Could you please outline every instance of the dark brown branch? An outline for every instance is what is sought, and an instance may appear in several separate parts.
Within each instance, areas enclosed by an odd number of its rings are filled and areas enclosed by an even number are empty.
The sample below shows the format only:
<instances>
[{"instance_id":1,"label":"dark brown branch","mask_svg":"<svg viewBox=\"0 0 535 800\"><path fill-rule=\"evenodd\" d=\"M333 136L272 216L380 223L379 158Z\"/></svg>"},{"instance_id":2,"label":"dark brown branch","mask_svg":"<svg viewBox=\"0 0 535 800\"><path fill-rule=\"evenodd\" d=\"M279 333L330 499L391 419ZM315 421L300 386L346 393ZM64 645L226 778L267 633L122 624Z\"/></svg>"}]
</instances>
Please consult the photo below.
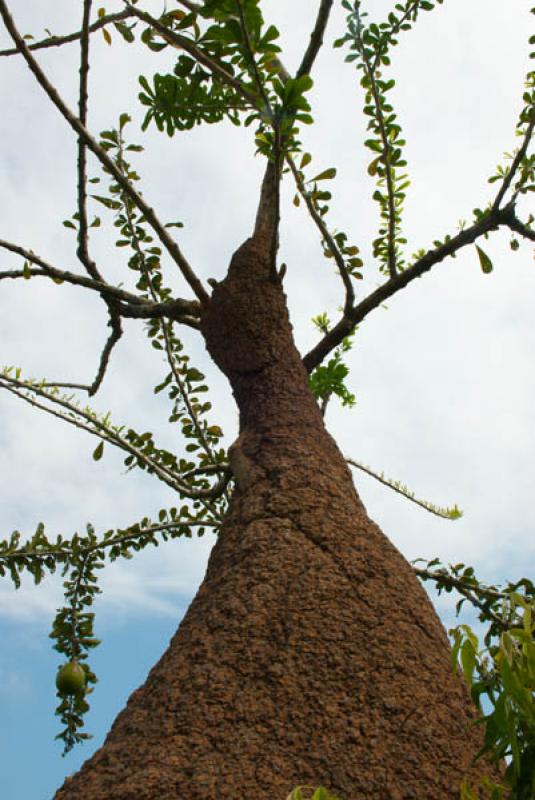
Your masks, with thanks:
<instances>
[{"instance_id":1,"label":"dark brown branch","mask_svg":"<svg viewBox=\"0 0 535 800\"><path fill-rule=\"evenodd\" d=\"M484 234L501 226L511 226L515 219L513 207L507 206L501 209L493 209L469 228L465 229L435 249L428 252L405 271L391 278L358 304L348 314L344 314L340 320L304 358L303 362L309 373L360 323L368 314L410 283L424 274L447 257L453 255L463 247L473 243Z\"/></svg>"},{"instance_id":2,"label":"dark brown branch","mask_svg":"<svg viewBox=\"0 0 535 800\"><path fill-rule=\"evenodd\" d=\"M78 211L79 219L77 255L80 261L90 276L96 280L103 280L96 265L89 256L88 245L87 191L86 159L86 143L84 137L79 135L78 140ZM79 91L78 114L81 123L85 128L87 124L88 83L89 61L89 26L92 0L84 0L83 18L81 36L79 79Z\"/></svg>"},{"instance_id":3,"label":"dark brown branch","mask_svg":"<svg viewBox=\"0 0 535 800\"><path fill-rule=\"evenodd\" d=\"M323 240L331 253L337 265L339 273L345 288L345 296L344 313L347 314L353 307L355 297L353 285L342 254L321 216L318 212L312 199L307 192L292 157L289 154L286 159L294 177L298 190L306 205L310 215L321 235Z\"/></svg>"},{"instance_id":4,"label":"dark brown branch","mask_svg":"<svg viewBox=\"0 0 535 800\"><path fill-rule=\"evenodd\" d=\"M66 105L32 56L24 40L17 29L11 16L5 0L0 0L0 13L8 31L27 63L39 84L75 132L84 139L88 148L92 151L102 165L115 179L120 186L129 196L158 236L160 241L179 268L187 282L201 303L207 305L209 301L209 296L188 262L175 242L150 206L121 172L113 161L79 120Z\"/></svg>"},{"instance_id":5,"label":"dark brown branch","mask_svg":"<svg viewBox=\"0 0 535 800\"><path fill-rule=\"evenodd\" d=\"M0 240L0 247L17 254L36 266L25 270L12 270L0 272L0 280L7 279L23 279L27 277L45 277L56 282L63 282L83 287L96 292L109 301L119 301L117 308L121 316L135 318L157 318L166 317L175 321L184 323L192 327L198 327L201 306L198 302L178 298L161 303L155 303L118 287L54 267L30 251L4 240Z\"/></svg>"},{"instance_id":6,"label":"dark brown branch","mask_svg":"<svg viewBox=\"0 0 535 800\"><path fill-rule=\"evenodd\" d=\"M315 25L310 37L310 41L297 72L296 77L300 77L306 74L310 74L314 62L323 43L323 36L326 28L333 3L333 0L321 0L317 16Z\"/></svg>"},{"instance_id":7,"label":"dark brown branch","mask_svg":"<svg viewBox=\"0 0 535 800\"><path fill-rule=\"evenodd\" d=\"M462 579L456 578L450 575L444 570L439 570L435 571L419 568L413 566L413 570L422 580L430 580L453 588L484 614L486 618L490 619L502 629L507 627L503 619L488 608L479 598L479 596L487 598L491 600L496 599L504 599L508 596L504 593L489 589L485 587L476 586Z\"/></svg>"},{"instance_id":8,"label":"dark brown branch","mask_svg":"<svg viewBox=\"0 0 535 800\"><path fill-rule=\"evenodd\" d=\"M95 395L103 381L112 351L114 347L121 337L123 332L120 315L114 307L113 304L109 304L109 320L108 324L111 329L111 332L106 342L101 354L99 366L95 379L89 388L88 392L89 396Z\"/></svg>"},{"instance_id":9,"label":"dark brown branch","mask_svg":"<svg viewBox=\"0 0 535 800\"><path fill-rule=\"evenodd\" d=\"M523 142L512 163L511 167L500 188L493 205L493 209L498 209L510 186L516 172L522 161L526 155L535 126L535 109L532 109L531 117L524 135Z\"/></svg>"},{"instance_id":10,"label":"dark brown branch","mask_svg":"<svg viewBox=\"0 0 535 800\"><path fill-rule=\"evenodd\" d=\"M82 384L69 382L53 381L48 381L41 384L42 388L60 388L81 390L87 392L89 396L94 396L102 383L109 361L110 356L114 346L122 336L122 332L121 318L117 311L110 312L110 319L108 324L112 329L101 354L97 375L92 384Z\"/></svg>"},{"instance_id":11,"label":"dark brown branch","mask_svg":"<svg viewBox=\"0 0 535 800\"><path fill-rule=\"evenodd\" d=\"M26 44L31 51L59 46L77 41L82 38L83 30L60 36L52 36L39 42L31 43ZM120 22L133 16L129 8L122 11L101 17L95 22L90 25L88 29L91 34L112 23ZM0 57L4 56L19 55L21 51L17 47L0 51Z\"/></svg>"},{"instance_id":12,"label":"dark brown branch","mask_svg":"<svg viewBox=\"0 0 535 800\"><path fill-rule=\"evenodd\" d=\"M535 230L525 223L524 223L515 216L510 220L509 225L510 229L515 231L525 238L535 241Z\"/></svg>"}]
</instances>

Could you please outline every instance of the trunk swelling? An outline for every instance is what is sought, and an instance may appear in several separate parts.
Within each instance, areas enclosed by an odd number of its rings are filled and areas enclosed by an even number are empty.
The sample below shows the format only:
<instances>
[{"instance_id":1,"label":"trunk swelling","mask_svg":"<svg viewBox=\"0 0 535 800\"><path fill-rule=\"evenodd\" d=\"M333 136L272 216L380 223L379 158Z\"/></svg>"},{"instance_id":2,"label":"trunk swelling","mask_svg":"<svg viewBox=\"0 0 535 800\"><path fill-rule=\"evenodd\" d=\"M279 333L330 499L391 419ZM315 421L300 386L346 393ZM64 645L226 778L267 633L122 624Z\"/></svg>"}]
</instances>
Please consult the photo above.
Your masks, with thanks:
<instances>
[{"instance_id":1,"label":"trunk swelling","mask_svg":"<svg viewBox=\"0 0 535 800\"><path fill-rule=\"evenodd\" d=\"M240 435L230 454L237 485L228 516L211 555L205 580L166 652L117 718L103 747L57 792L55 800L282 800L298 784L325 785L345 800L440 800L457 798L462 777L479 774L484 765L470 770L470 761L481 742L469 724L474 715L461 680L451 674L447 639L438 618L408 564L366 514L341 455L325 428L293 340L284 295L273 273L273 229L277 222L260 216L255 235L235 253L226 280L217 286L202 325L209 353L230 380L240 412Z\"/></svg>"}]
</instances>

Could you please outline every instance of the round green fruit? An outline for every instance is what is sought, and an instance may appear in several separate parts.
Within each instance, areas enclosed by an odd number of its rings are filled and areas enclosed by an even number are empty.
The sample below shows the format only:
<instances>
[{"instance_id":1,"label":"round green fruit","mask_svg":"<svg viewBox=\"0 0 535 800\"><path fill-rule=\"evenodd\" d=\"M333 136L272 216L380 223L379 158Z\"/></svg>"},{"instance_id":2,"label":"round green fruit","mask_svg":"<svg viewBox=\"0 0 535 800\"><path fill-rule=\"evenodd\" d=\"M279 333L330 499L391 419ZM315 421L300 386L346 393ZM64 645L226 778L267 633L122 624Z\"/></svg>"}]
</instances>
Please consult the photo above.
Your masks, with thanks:
<instances>
[{"instance_id":1,"label":"round green fruit","mask_svg":"<svg viewBox=\"0 0 535 800\"><path fill-rule=\"evenodd\" d=\"M63 665L58 671L56 678L56 685L59 692L66 695L73 695L78 693L85 687L86 681L86 674L83 668L75 661L72 661Z\"/></svg>"}]
</instances>

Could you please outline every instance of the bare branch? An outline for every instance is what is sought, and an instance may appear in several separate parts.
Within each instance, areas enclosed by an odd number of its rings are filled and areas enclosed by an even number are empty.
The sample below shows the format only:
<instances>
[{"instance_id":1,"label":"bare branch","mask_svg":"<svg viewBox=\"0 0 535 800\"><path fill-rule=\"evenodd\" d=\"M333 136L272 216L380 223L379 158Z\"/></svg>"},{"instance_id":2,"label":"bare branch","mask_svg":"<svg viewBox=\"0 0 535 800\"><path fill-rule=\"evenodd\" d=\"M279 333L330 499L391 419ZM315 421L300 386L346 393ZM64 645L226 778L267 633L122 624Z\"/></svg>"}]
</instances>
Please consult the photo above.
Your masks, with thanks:
<instances>
[{"instance_id":1,"label":"bare branch","mask_svg":"<svg viewBox=\"0 0 535 800\"><path fill-rule=\"evenodd\" d=\"M88 248L87 188L86 161L86 144L84 136L78 135L78 213L79 219L77 255L89 275L96 280L103 280L96 265L90 258ZM89 64L89 25L92 0L84 0L83 18L81 36L79 79L79 91L78 112L79 120L83 126L87 127L88 80Z\"/></svg>"},{"instance_id":2,"label":"bare branch","mask_svg":"<svg viewBox=\"0 0 535 800\"><path fill-rule=\"evenodd\" d=\"M101 354L97 375L92 384L82 384L69 382L53 381L46 381L41 384L42 388L56 388L73 389L87 392L89 396L94 396L102 383L109 361L110 356L114 346L122 336L121 316L115 311L110 313L110 319L108 324L112 329Z\"/></svg>"},{"instance_id":3,"label":"bare branch","mask_svg":"<svg viewBox=\"0 0 535 800\"><path fill-rule=\"evenodd\" d=\"M108 324L111 329L111 332L102 351L98 371L96 376L88 391L89 396L94 396L102 384L112 351L114 347L121 337L123 332L121 322L121 318L119 314L111 303L109 306L109 313L110 315Z\"/></svg>"},{"instance_id":4,"label":"bare branch","mask_svg":"<svg viewBox=\"0 0 535 800\"><path fill-rule=\"evenodd\" d=\"M326 28L333 3L333 0L321 0L317 16L315 25L310 37L310 41L297 72L296 77L300 77L306 74L310 74L314 62L323 43L323 36Z\"/></svg>"},{"instance_id":5,"label":"bare branch","mask_svg":"<svg viewBox=\"0 0 535 800\"><path fill-rule=\"evenodd\" d=\"M345 288L345 296L344 313L347 314L353 307L355 297L353 284L347 269L343 256L334 239L327 227L323 219L317 210L312 199L306 191L303 181L300 176L294 161L291 155L287 155L286 160L292 172L299 192L305 203L311 217L319 231L330 252L331 252L337 265L339 273Z\"/></svg>"},{"instance_id":6,"label":"bare branch","mask_svg":"<svg viewBox=\"0 0 535 800\"><path fill-rule=\"evenodd\" d=\"M123 174L86 128L66 105L33 57L26 44L16 27L10 13L5 0L0 0L0 13L8 31L27 63L39 84L65 119L78 135L83 138L87 146L94 154L100 162L129 196L156 233L162 244L178 267L200 302L206 306L209 302L209 296L203 286L179 248L153 210Z\"/></svg>"},{"instance_id":7,"label":"bare branch","mask_svg":"<svg viewBox=\"0 0 535 800\"><path fill-rule=\"evenodd\" d=\"M531 117L524 135L523 142L512 163L511 167L500 188L493 205L493 209L498 209L508 190L519 166L526 155L535 126L535 108L532 108Z\"/></svg>"},{"instance_id":8,"label":"bare branch","mask_svg":"<svg viewBox=\"0 0 535 800\"><path fill-rule=\"evenodd\" d=\"M513 207L509 205L500 209L494 208L475 223L433 250L429 251L403 272L390 279L354 307L348 314L344 314L340 320L302 360L309 373L361 322L371 312L415 279L420 277L447 257L453 255L462 248L473 243L484 234L501 226L511 227L515 220Z\"/></svg>"},{"instance_id":9,"label":"bare branch","mask_svg":"<svg viewBox=\"0 0 535 800\"><path fill-rule=\"evenodd\" d=\"M26 44L31 51L60 46L77 41L82 38L83 30L61 36L52 36L38 42ZM103 16L89 26L89 32L93 33L112 23L120 22L133 16L129 8L120 12ZM17 48L13 48L0 51L0 57L5 56L20 55L21 51Z\"/></svg>"}]
</instances>

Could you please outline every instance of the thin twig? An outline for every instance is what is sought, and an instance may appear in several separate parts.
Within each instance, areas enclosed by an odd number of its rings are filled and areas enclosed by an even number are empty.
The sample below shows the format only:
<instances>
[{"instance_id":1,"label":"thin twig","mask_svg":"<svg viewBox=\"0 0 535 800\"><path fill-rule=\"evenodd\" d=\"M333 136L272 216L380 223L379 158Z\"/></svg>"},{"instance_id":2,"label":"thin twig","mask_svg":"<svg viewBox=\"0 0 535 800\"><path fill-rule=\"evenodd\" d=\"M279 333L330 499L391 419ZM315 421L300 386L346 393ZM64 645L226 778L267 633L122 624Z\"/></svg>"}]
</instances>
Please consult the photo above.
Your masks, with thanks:
<instances>
[{"instance_id":1,"label":"thin twig","mask_svg":"<svg viewBox=\"0 0 535 800\"><path fill-rule=\"evenodd\" d=\"M415 7L417 7L420 1L421 0L414 0L413 4L408 7L405 12L398 20L396 24L392 26L391 33L392 35L396 35L401 31L401 27L407 20L410 16ZM379 64L383 52L379 49L376 53L373 65L373 69L375 70Z\"/></svg>"},{"instance_id":2,"label":"thin twig","mask_svg":"<svg viewBox=\"0 0 535 800\"><path fill-rule=\"evenodd\" d=\"M527 225L520 220L515 215L508 224L510 228L524 237L532 241L535 241L535 230Z\"/></svg>"},{"instance_id":3,"label":"thin twig","mask_svg":"<svg viewBox=\"0 0 535 800\"><path fill-rule=\"evenodd\" d=\"M161 327L164 337L165 351L168 364L195 428L198 438L211 461L214 462L215 458L212 450L204 434L176 366L172 351L169 331L166 322L162 320ZM127 197L122 199L133 249L138 256L140 267L147 282L150 294L154 302L158 302L158 296L154 286L150 270L146 268L145 254L142 249L135 227ZM121 157L122 161L122 149L123 143L120 137Z\"/></svg>"},{"instance_id":4,"label":"thin twig","mask_svg":"<svg viewBox=\"0 0 535 800\"><path fill-rule=\"evenodd\" d=\"M369 80L375 107L375 114L383 148L382 158L385 171L388 206L388 270L391 278L394 278L397 272L395 245L395 227L396 223L395 210L394 185L392 170L390 159L391 147L387 133L380 101L380 95L377 85L374 70L366 54L366 50L361 37L361 20L357 6L356 12L358 25L357 32L361 54Z\"/></svg>"},{"instance_id":5,"label":"thin twig","mask_svg":"<svg viewBox=\"0 0 535 800\"><path fill-rule=\"evenodd\" d=\"M302 360L309 373L335 348L340 344L367 315L415 279L420 277L447 257L453 255L462 248L475 242L479 237L501 226L513 227L516 223L513 208L509 205L499 209L493 209L470 227L462 231L438 247L428 252L403 272L388 280L354 307L350 313L344 314L338 322Z\"/></svg>"},{"instance_id":6,"label":"thin twig","mask_svg":"<svg viewBox=\"0 0 535 800\"><path fill-rule=\"evenodd\" d=\"M175 242L150 206L117 167L113 161L80 121L66 105L33 57L26 44L15 25L8 8L5 0L0 0L0 12L10 36L18 47L39 84L65 119L78 135L83 137L88 147L106 169L129 196L144 216L173 260L177 265L196 296L203 305L207 305L209 301L209 296L188 262Z\"/></svg>"},{"instance_id":7,"label":"thin twig","mask_svg":"<svg viewBox=\"0 0 535 800\"><path fill-rule=\"evenodd\" d=\"M455 589L490 619L502 628L504 627L503 620L478 599L477 594L491 599L506 599L506 594L478 586L477 587L460 579L454 577L440 570L435 572L413 566L413 570L420 578L427 579L450 586Z\"/></svg>"},{"instance_id":8,"label":"thin twig","mask_svg":"<svg viewBox=\"0 0 535 800\"><path fill-rule=\"evenodd\" d=\"M326 28L333 3L333 0L321 0L314 28L311 34L309 44L306 50L301 63L296 74L297 78L310 73L315 60L323 43L323 36Z\"/></svg>"},{"instance_id":9,"label":"thin twig","mask_svg":"<svg viewBox=\"0 0 535 800\"><path fill-rule=\"evenodd\" d=\"M392 489L407 499L429 512L443 519L455 519L463 515L457 508L453 509L437 507L427 501L419 499L410 491L404 487L398 482L385 478L383 474L380 474L359 462L348 458L346 462L352 466L362 471L385 486Z\"/></svg>"},{"instance_id":10,"label":"thin twig","mask_svg":"<svg viewBox=\"0 0 535 800\"><path fill-rule=\"evenodd\" d=\"M502 201L510 186L516 172L519 166L526 155L535 126L535 109L533 109L529 123L525 132L522 144L513 161L510 169L502 184L493 204L493 209L498 209Z\"/></svg>"},{"instance_id":11,"label":"thin twig","mask_svg":"<svg viewBox=\"0 0 535 800\"><path fill-rule=\"evenodd\" d=\"M195 490L183 482L180 476L164 465L155 461L129 442L124 439L112 428L102 422L94 413L76 406L64 398L56 396L44 391L39 384L29 384L4 374L0 374L0 389L4 389L31 405L92 434L104 441L119 448L133 456L142 463L161 480L183 496L193 499L213 499L224 492L228 482L228 478L223 477L215 486L204 489ZM39 397L47 402L66 410L60 411L37 400L35 396Z\"/></svg>"},{"instance_id":12,"label":"thin twig","mask_svg":"<svg viewBox=\"0 0 535 800\"><path fill-rule=\"evenodd\" d=\"M78 161L77 165L78 171L78 242L77 254L80 261L90 276L96 280L103 280L96 265L90 258L88 248L87 186L86 161L86 142L83 136L78 135ZM89 25L92 0L84 0L82 31L80 43L79 91L78 110L79 120L83 126L87 127L88 82L89 62Z\"/></svg>"},{"instance_id":13,"label":"thin twig","mask_svg":"<svg viewBox=\"0 0 535 800\"><path fill-rule=\"evenodd\" d=\"M109 320L108 324L111 329L110 334L105 344L101 354L97 375L88 390L89 396L94 396L100 387L104 378L111 354L114 347L121 337L123 333L121 319L120 315L117 310L116 305L108 303L109 313Z\"/></svg>"},{"instance_id":14,"label":"thin twig","mask_svg":"<svg viewBox=\"0 0 535 800\"><path fill-rule=\"evenodd\" d=\"M247 52L252 66L253 76L266 108L269 112L271 118L273 118L273 111L263 82L260 75L250 40L249 34L243 12L241 0L235 0L238 7L240 26L242 31Z\"/></svg>"},{"instance_id":15,"label":"thin twig","mask_svg":"<svg viewBox=\"0 0 535 800\"><path fill-rule=\"evenodd\" d=\"M51 36L41 41L27 44L28 48L32 51L60 46L77 41L82 37L83 31L81 30L76 32L60 36ZM112 23L119 22L132 17L133 15L130 9L126 9L120 12L103 16L89 26L89 32L93 33ZM0 51L0 57L5 56L19 55L21 51L17 47Z\"/></svg>"},{"instance_id":16,"label":"thin twig","mask_svg":"<svg viewBox=\"0 0 535 800\"><path fill-rule=\"evenodd\" d=\"M99 541L86 547L77 548L77 553L87 554L132 540L156 533L171 531L179 527L205 527L220 528L220 522L215 520L177 520L173 522L149 526L137 532L127 532L112 538ZM61 556L67 558L73 554L74 550L66 548L60 551L56 550L33 550L24 547L13 553L0 553L0 561L8 562L23 557L42 559Z\"/></svg>"},{"instance_id":17,"label":"thin twig","mask_svg":"<svg viewBox=\"0 0 535 800\"><path fill-rule=\"evenodd\" d=\"M311 217L319 231L323 240L332 254L338 268L339 273L344 285L345 291L345 298L344 313L348 314L353 307L355 297L354 288L343 257L333 237L329 231L322 217L318 212L312 199L306 190L292 156L288 154L286 160L292 172L298 190L305 203Z\"/></svg>"},{"instance_id":18,"label":"thin twig","mask_svg":"<svg viewBox=\"0 0 535 800\"><path fill-rule=\"evenodd\" d=\"M87 146L84 137L79 134L78 139L78 243L77 254L80 261L90 276L96 280L102 281L102 277L95 263L91 258L89 253L88 232L87 197ZM78 115L82 125L87 128L88 84L89 62L89 43L90 35L89 30L92 0L84 0L82 31L80 42L79 94ZM117 309L117 304L107 300L103 294L109 312L111 333L103 349L96 376L88 391L90 396L96 394L104 378L112 350L121 337L122 333L121 319Z\"/></svg>"}]
</instances>

